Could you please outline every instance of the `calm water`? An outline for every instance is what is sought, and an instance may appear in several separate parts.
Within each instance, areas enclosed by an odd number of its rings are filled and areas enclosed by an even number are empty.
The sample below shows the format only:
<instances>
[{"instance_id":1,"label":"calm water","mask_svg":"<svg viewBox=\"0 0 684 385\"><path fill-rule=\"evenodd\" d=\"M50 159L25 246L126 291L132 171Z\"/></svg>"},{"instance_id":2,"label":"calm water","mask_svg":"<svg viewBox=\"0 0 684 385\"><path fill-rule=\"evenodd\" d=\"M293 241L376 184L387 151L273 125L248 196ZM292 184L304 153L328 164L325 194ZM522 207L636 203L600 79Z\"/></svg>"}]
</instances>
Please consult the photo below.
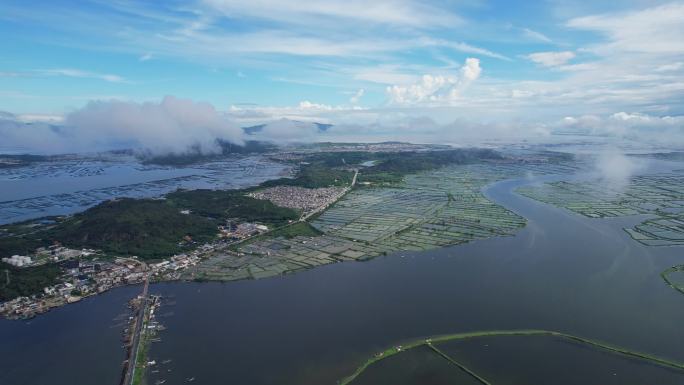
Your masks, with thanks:
<instances>
[{"instance_id":1,"label":"calm water","mask_svg":"<svg viewBox=\"0 0 684 385\"><path fill-rule=\"evenodd\" d=\"M475 371L494 384L503 385L537 384L574 385L675 384L681 384L684 376L681 371L666 368L566 340L552 337L532 336L534 337L494 337L452 342L441 345L439 349Z\"/></svg>"},{"instance_id":2,"label":"calm water","mask_svg":"<svg viewBox=\"0 0 684 385\"><path fill-rule=\"evenodd\" d=\"M156 292L172 296L176 304L165 306L161 312L173 312L174 316L161 319L168 329L161 334L163 342L152 345L152 358L173 360L150 380L167 379L166 384L181 384L193 376L196 384L287 384L308 385L332 384L349 373L370 354L401 341L429 335L488 329L541 328L581 335L684 362L684 296L666 286L659 277L661 270L684 261L684 248L647 248L631 240L620 228L638 222L639 218L591 220L515 195L511 191L526 181L505 181L488 188L486 195L530 220L528 226L513 237L491 239L429 252L397 254L362 263L341 263L278 278L230 283L172 283L153 286ZM28 323L0 321L0 384L51 384L117 384L123 351L118 340L120 329L110 327L126 301L138 288L123 288L83 303L59 309Z\"/></svg>"},{"instance_id":3,"label":"calm water","mask_svg":"<svg viewBox=\"0 0 684 385\"><path fill-rule=\"evenodd\" d=\"M288 174L290 166L274 162L260 156L234 157L181 167L169 167L141 164L132 157L109 155L105 157L77 157L33 164L25 167L0 169L0 224L9 223L46 216L69 214L82 211L103 201L118 197L148 198L160 196L179 188L192 189L231 189L251 186Z\"/></svg>"}]
</instances>

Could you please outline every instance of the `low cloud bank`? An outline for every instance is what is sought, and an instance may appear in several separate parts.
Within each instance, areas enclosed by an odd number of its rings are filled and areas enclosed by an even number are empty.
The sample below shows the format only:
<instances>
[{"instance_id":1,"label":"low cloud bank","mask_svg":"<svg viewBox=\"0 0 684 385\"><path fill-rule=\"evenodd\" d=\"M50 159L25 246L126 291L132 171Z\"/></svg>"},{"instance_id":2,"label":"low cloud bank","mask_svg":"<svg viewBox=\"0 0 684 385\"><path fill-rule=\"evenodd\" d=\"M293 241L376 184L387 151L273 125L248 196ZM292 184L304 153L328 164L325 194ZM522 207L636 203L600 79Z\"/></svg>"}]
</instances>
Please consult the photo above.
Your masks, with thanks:
<instances>
[{"instance_id":1,"label":"low cloud bank","mask_svg":"<svg viewBox=\"0 0 684 385\"><path fill-rule=\"evenodd\" d=\"M602 183L612 191L623 192L628 186L632 177L645 168L642 160L627 156L615 148L611 148L604 151L597 156L595 166L595 171L596 175Z\"/></svg>"},{"instance_id":2,"label":"low cloud bank","mask_svg":"<svg viewBox=\"0 0 684 385\"><path fill-rule=\"evenodd\" d=\"M684 146L684 116L655 116L638 113L619 112L608 116L586 115L575 117L566 117L554 125L554 131L565 131L593 135L601 135L633 140L651 144L671 146Z\"/></svg>"},{"instance_id":3,"label":"low cloud bank","mask_svg":"<svg viewBox=\"0 0 684 385\"><path fill-rule=\"evenodd\" d=\"M636 113L620 112L605 116L594 115L572 116L550 121L518 120L493 115L490 120L477 120L454 109L423 107L386 107L377 109L331 106L303 101L298 107L231 107L225 111L218 111L210 104L168 96L159 102L96 101L59 119L33 119L0 112L0 153L8 151L38 153L94 152L115 149L136 149L147 155L192 154L210 154L222 151L216 140L242 144L246 139L267 141L277 144L298 142L337 141L343 142L400 141L474 146L483 145L500 145L525 141L532 143L560 143L571 140L571 136L554 134L573 134L605 137L604 142L616 144L626 141L652 147L681 149L684 145L684 116L655 116ZM247 135L240 126L262 126L257 132ZM464 69L464 78L477 79L478 73L465 74L477 68L474 63L471 69ZM332 123L323 128L318 123Z\"/></svg>"},{"instance_id":4,"label":"low cloud bank","mask_svg":"<svg viewBox=\"0 0 684 385\"><path fill-rule=\"evenodd\" d=\"M87 152L127 148L140 149L151 155L182 154L188 152L209 154L221 152L221 148L217 143L218 139L242 145L244 138L244 132L239 126L227 119L210 104L194 102L190 100L168 96L158 103L150 102L140 103L117 101L100 101L92 102L66 116L63 123L57 125L38 122L30 124L23 123L9 116L0 119L0 134L5 142L17 148L23 148L30 152L48 153Z\"/></svg>"},{"instance_id":5,"label":"low cloud bank","mask_svg":"<svg viewBox=\"0 0 684 385\"><path fill-rule=\"evenodd\" d=\"M243 132L241 128L223 117L209 103L198 103L190 100L167 96L159 103L139 103L115 101L89 103L86 107L66 116L65 125L77 135L81 141L102 145L123 144L135 148L144 148L154 153L183 153L190 147L202 153L216 153L221 151L215 140L220 139L239 144L243 144Z\"/></svg>"}]
</instances>

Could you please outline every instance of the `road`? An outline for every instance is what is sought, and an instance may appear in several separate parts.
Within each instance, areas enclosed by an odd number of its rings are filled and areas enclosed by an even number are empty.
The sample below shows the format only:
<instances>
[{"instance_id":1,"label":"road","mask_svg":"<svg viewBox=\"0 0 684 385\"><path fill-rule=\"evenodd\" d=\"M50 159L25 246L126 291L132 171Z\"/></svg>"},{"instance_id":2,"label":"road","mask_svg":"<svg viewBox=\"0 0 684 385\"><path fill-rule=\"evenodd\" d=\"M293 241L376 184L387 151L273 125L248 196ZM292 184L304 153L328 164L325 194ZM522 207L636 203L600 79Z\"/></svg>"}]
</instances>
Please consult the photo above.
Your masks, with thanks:
<instances>
[{"instance_id":1,"label":"road","mask_svg":"<svg viewBox=\"0 0 684 385\"><path fill-rule=\"evenodd\" d=\"M142 302L137 315L137 320L136 320L134 333L131 340L131 347L129 350L129 355L126 363L127 367L121 382L122 385L131 385L133 382L136 365L136 361L140 345L140 339L143 328L144 318L149 306L148 292L149 288L149 275L145 279L142 296Z\"/></svg>"},{"instance_id":2,"label":"road","mask_svg":"<svg viewBox=\"0 0 684 385\"><path fill-rule=\"evenodd\" d=\"M355 186L358 174L358 170L356 168L354 171L355 173L352 180L351 184L342 191L333 202L319 207L313 211L301 216L298 222L305 222L309 218L314 215L326 209L340 199L346 194Z\"/></svg>"},{"instance_id":3,"label":"road","mask_svg":"<svg viewBox=\"0 0 684 385\"><path fill-rule=\"evenodd\" d=\"M351 184L342 191L333 202L319 207L313 211L306 214L302 214L298 220L289 224L274 229L270 229L264 232L259 234L246 237L238 241L222 247L223 249L232 245L241 244L253 238L260 237L265 235L275 230L284 228L288 226L291 226L297 223L304 222L313 215L318 213L326 209L340 199L354 187L356 183L358 174L358 169L354 169L354 175ZM218 247L212 251L212 253L217 251L220 249Z\"/></svg>"}]
</instances>

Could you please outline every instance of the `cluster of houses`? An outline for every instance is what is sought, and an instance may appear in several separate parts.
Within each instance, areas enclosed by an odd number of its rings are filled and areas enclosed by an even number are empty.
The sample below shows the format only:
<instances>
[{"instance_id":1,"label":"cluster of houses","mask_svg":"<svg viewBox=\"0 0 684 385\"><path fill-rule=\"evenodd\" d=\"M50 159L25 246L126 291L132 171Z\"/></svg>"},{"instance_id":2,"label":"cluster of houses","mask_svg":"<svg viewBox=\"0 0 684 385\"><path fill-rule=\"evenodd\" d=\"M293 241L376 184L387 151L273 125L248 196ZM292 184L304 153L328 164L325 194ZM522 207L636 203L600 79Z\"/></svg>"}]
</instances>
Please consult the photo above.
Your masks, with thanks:
<instances>
[{"instance_id":1,"label":"cluster of houses","mask_svg":"<svg viewBox=\"0 0 684 385\"><path fill-rule=\"evenodd\" d=\"M85 248L80 250L67 248L58 244L48 247L37 248L33 256L14 255L8 258L2 258L2 261L16 267L25 267L36 266L52 262L59 262L82 257L86 257L95 254L95 250Z\"/></svg>"},{"instance_id":2,"label":"cluster of houses","mask_svg":"<svg viewBox=\"0 0 684 385\"><path fill-rule=\"evenodd\" d=\"M253 236L268 231L268 227L264 225L255 223L237 223L229 221L225 226L219 226L219 232L221 237L231 240L239 240Z\"/></svg>"},{"instance_id":3,"label":"cluster of houses","mask_svg":"<svg viewBox=\"0 0 684 385\"><path fill-rule=\"evenodd\" d=\"M301 210L305 212L313 210L323 206L327 206L337 200L344 191L343 187L329 187L312 189L295 186L277 186L250 193L249 196L257 199L268 200L278 206L291 208Z\"/></svg>"},{"instance_id":4,"label":"cluster of houses","mask_svg":"<svg viewBox=\"0 0 684 385\"><path fill-rule=\"evenodd\" d=\"M0 315L9 318L28 318L47 311L54 307L81 300L84 297L101 293L117 286L142 282L145 276L145 264L132 259L117 258L112 262L72 259L59 262L58 265L63 272L61 282L52 286L45 287L42 294L25 297L19 297L7 302L0 304Z\"/></svg>"},{"instance_id":5,"label":"cluster of houses","mask_svg":"<svg viewBox=\"0 0 684 385\"><path fill-rule=\"evenodd\" d=\"M180 279L182 272L186 269L199 263L204 255L214 251L216 244L205 244L188 253L180 254L163 261L149 264L139 260L135 257L127 258L116 258L112 261L95 258L84 258L97 254L96 250L84 249L80 250L70 249L57 245L46 248L40 248L31 256L15 256L3 259L3 261L22 268L48 263L56 263L63 272L58 284L44 288L43 293L27 297L19 297L0 304L0 316L11 319L28 318L48 311L52 308L79 301L85 297L101 293L118 286L141 283L148 277L154 281L164 281ZM257 223L229 223L219 228L221 236L226 240L236 241L268 231L268 227Z\"/></svg>"},{"instance_id":6,"label":"cluster of houses","mask_svg":"<svg viewBox=\"0 0 684 385\"><path fill-rule=\"evenodd\" d=\"M122 285L142 283L148 275L152 280L172 280L179 279L182 271L187 268L196 265L201 259L201 254L211 250L212 245L205 245L190 253L177 255L161 262L148 264L135 258L117 258L112 261L104 261L81 259L75 259L65 260L58 263L63 273L60 283L43 289L43 293L29 297L19 297L4 303L0 303L0 315L10 319L27 318L46 312L52 308L79 301L85 297L98 294Z\"/></svg>"}]
</instances>

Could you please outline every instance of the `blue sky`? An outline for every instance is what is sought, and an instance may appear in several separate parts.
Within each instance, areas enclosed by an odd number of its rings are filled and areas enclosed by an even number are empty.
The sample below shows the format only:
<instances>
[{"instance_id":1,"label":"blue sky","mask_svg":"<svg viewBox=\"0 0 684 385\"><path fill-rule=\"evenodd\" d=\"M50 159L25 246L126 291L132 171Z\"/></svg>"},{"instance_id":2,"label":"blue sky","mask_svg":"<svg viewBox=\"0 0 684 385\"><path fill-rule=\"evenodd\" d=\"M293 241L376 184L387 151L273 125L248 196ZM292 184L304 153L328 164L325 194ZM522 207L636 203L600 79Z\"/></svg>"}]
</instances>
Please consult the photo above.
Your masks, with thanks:
<instances>
[{"instance_id":1,"label":"blue sky","mask_svg":"<svg viewBox=\"0 0 684 385\"><path fill-rule=\"evenodd\" d=\"M86 107L92 101L116 101L132 103L160 103L166 95L209 104L241 125L285 118L300 120L375 126L398 119L429 119L439 125L455 121L485 124L512 122L548 126L589 116L606 119L628 116L640 121L676 117L684 113L684 2L632 1L609 2L548 0L519 2L475 0L471 1L365 0L293 2L278 0L127 1L123 0L39 1L4 0L0 6L0 109L27 120L49 117L57 121Z\"/></svg>"}]
</instances>

